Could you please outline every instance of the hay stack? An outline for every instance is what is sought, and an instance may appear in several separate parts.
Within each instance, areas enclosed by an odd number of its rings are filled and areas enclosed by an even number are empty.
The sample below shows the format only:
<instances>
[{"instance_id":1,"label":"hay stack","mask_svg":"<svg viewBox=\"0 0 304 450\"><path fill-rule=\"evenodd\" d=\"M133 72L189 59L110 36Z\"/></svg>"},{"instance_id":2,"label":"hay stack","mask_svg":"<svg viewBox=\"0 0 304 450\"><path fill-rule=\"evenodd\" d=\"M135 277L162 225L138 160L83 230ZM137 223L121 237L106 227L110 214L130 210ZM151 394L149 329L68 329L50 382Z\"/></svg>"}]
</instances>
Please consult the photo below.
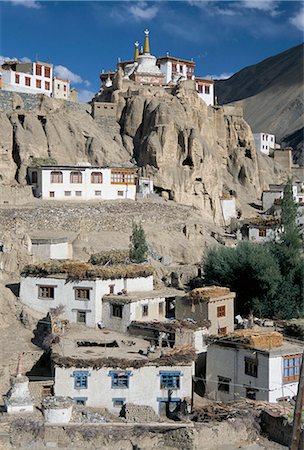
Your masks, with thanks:
<instances>
[{"instance_id":1,"label":"hay stack","mask_svg":"<svg viewBox=\"0 0 304 450\"><path fill-rule=\"evenodd\" d=\"M279 332L273 331L262 331L244 330L240 330L236 332L235 331L234 336L240 337L243 342L249 344L251 347L259 349L265 349L265 350L279 347L283 345L283 336Z\"/></svg>"},{"instance_id":2,"label":"hay stack","mask_svg":"<svg viewBox=\"0 0 304 450\"><path fill-rule=\"evenodd\" d=\"M230 294L230 289L226 287L214 286L205 286L207 287L197 288L192 290L189 294L190 299L195 300L201 300L205 301L210 299L212 298L223 297Z\"/></svg>"}]
</instances>

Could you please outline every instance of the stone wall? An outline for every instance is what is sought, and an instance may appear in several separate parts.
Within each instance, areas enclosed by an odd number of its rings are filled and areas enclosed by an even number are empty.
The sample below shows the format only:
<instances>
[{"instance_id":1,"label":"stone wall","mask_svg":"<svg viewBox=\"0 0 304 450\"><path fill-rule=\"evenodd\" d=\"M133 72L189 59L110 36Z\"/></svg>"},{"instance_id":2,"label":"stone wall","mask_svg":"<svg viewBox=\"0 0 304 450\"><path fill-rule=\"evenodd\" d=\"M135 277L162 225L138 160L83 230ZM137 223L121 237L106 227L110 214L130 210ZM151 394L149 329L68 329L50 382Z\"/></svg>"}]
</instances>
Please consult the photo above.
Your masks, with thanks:
<instances>
[{"instance_id":1,"label":"stone wall","mask_svg":"<svg viewBox=\"0 0 304 450\"><path fill-rule=\"evenodd\" d=\"M35 202L33 195L31 186L12 186L0 185L0 205L23 205Z\"/></svg>"},{"instance_id":2,"label":"stone wall","mask_svg":"<svg viewBox=\"0 0 304 450\"><path fill-rule=\"evenodd\" d=\"M24 104L24 110L28 112L33 111L39 109L43 95L41 94L31 94L11 92L11 91L0 90L0 110L7 112L13 112L13 101L14 97L19 96L22 100ZM64 104L67 109L71 111L90 111L90 106L87 104L83 104L71 101L65 100L55 99L51 99L54 104L60 106Z\"/></svg>"}]
</instances>

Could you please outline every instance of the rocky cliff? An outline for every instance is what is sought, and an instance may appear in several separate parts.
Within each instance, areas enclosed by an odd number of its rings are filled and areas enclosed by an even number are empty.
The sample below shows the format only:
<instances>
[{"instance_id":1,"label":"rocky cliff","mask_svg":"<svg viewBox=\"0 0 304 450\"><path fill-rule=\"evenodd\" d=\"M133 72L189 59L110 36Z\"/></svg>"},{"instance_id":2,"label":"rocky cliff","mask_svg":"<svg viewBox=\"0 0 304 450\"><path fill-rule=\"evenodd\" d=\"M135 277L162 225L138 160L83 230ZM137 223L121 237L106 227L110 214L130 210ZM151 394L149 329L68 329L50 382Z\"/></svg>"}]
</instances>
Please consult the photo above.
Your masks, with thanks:
<instances>
[{"instance_id":1,"label":"rocky cliff","mask_svg":"<svg viewBox=\"0 0 304 450\"><path fill-rule=\"evenodd\" d=\"M0 153L1 183L25 185L27 181L27 169L35 158L53 158L60 164L74 164L85 162L100 165L115 165L135 163L143 168L144 173L152 176L157 190L177 202L198 207L208 219L218 224L222 223L220 196L228 193L236 195L239 208L247 212L249 203L255 201L269 182L274 182L284 175L279 168L275 168L271 159L256 154L250 127L244 120L240 108L217 108L207 107L187 81L167 91L161 88L136 87L136 90L116 90L112 95L117 107L117 134L103 126L102 120L94 120L87 108L47 98L42 96L34 107L28 108L19 95L12 95L10 105L0 112Z\"/></svg>"}]
</instances>

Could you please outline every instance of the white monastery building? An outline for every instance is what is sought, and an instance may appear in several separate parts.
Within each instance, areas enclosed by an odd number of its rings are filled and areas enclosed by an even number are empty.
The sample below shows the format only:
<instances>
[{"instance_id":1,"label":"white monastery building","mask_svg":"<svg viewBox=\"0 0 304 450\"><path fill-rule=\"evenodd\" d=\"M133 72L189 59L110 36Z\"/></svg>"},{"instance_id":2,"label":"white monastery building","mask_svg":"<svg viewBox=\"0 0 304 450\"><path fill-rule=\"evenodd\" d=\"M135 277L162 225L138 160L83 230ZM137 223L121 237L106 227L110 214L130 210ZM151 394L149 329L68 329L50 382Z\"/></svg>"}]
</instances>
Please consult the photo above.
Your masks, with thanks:
<instances>
[{"instance_id":1,"label":"white monastery building","mask_svg":"<svg viewBox=\"0 0 304 450\"><path fill-rule=\"evenodd\" d=\"M196 77L195 76L196 88L196 89L200 98L205 101L206 104L214 106L214 82L213 80Z\"/></svg>"},{"instance_id":2,"label":"white monastery building","mask_svg":"<svg viewBox=\"0 0 304 450\"><path fill-rule=\"evenodd\" d=\"M177 58L168 55L165 57L160 57L157 59L157 63L161 71L164 75L165 84L169 84L170 82L180 78L181 77L184 79L194 79L194 74L195 62Z\"/></svg>"},{"instance_id":3,"label":"white monastery building","mask_svg":"<svg viewBox=\"0 0 304 450\"><path fill-rule=\"evenodd\" d=\"M17 61L4 63L0 69L2 77L2 89L10 91L27 93L32 94L43 94L48 96L52 96L53 88L53 65L43 62L35 62L23 63Z\"/></svg>"},{"instance_id":4,"label":"white monastery building","mask_svg":"<svg viewBox=\"0 0 304 450\"><path fill-rule=\"evenodd\" d=\"M56 98L60 99L64 99L66 100L70 98L70 82L69 80L65 80L58 77L54 77L53 82L53 97Z\"/></svg>"},{"instance_id":5,"label":"white monastery building","mask_svg":"<svg viewBox=\"0 0 304 450\"><path fill-rule=\"evenodd\" d=\"M98 322L103 321L103 297L108 294L116 294L124 292L132 293L153 292L153 278L152 271L146 266L129 265L118 267L100 267L85 263L86 270L89 274L84 273L79 279L74 279L73 263L62 263L66 265L59 273L53 273L43 276L43 270L36 270L38 266L30 266L33 270L28 271L22 275L20 285L20 298L21 302L42 313L46 314L52 309L62 305L64 309L63 317L73 323L80 323L90 327L96 327ZM138 308L134 303L134 317L144 319L156 318L160 317L153 315L153 305L149 305L149 296ZM122 315L123 308L119 309L113 307L111 311L112 322ZM137 270L138 277L134 275L134 270ZM158 299L157 308L159 302L164 300ZM123 323L122 316L119 322Z\"/></svg>"},{"instance_id":6,"label":"white monastery building","mask_svg":"<svg viewBox=\"0 0 304 450\"><path fill-rule=\"evenodd\" d=\"M247 344L241 337L238 341L237 336L218 341L208 346L207 357L206 392L209 397L224 402L235 400L241 397L245 397L256 400L268 401L273 403L283 400L291 400L297 393L302 353L304 349L304 344L297 344L287 341L280 335L279 343L274 346L269 344L273 338L269 332L255 332L260 334L264 344L259 344L259 335L255 343Z\"/></svg>"},{"instance_id":7,"label":"white monastery building","mask_svg":"<svg viewBox=\"0 0 304 450\"><path fill-rule=\"evenodd\" d=\"M149 352L149 343L144 340L105 330L90 330L86 329L82 332L69 331L64 335L60 337L60 344L52 346L52 360L55 370L55 377L54 392L56 396L68 396L74 399L75 403L85 405L89 407L101 407L106 408L118 416L126 403L141 406L149 406L154 410L154 414L165 416L168 409L173 412L184 400L190 407L192 395L192 377L194 373L194 355L181 351L177 354L174 349L156 350Z\"/></svg>"},{"instance_id":8,"label":"white monastery building","mask_svg":"<svg viewBox=\"0 0 304 450\"><path fill-rule=\"evenodd\" d=\"M135 200L136 192L136 170L128 168L116 168L92 166L42 166L38 168L28 168L29 181L33 189L33 194L37 197L44 199L57 200L104 200L127 199Z\"/></svg>"},{"instance_id":9,"label":"white monastery building","mask_svg":"<svg viewBox=\"0 0 304 450\"><path fill-rule=\"evenodd\" d=\"M262 132L264 133L254 133L253 135L255 142L256 150L261 152L269 156L270 151L271 149L275 149L275 135Z\"/></svg>"}]
</instances>

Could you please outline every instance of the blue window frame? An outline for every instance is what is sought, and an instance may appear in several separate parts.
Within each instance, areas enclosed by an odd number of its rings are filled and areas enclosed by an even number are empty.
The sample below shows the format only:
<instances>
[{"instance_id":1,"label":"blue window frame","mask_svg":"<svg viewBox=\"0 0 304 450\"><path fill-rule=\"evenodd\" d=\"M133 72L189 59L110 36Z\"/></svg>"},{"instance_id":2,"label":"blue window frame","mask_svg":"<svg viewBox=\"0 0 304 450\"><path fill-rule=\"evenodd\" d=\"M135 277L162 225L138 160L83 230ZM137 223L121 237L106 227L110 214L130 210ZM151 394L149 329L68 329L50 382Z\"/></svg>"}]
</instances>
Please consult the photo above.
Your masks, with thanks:
<instances>
[{"instance_id":1,"label":"blue window frame","mask_svg":"<svg viewBox=\"0 0 304 450\"><path fill-rule=\"evenodd\" d=\"M111 388L122 389L128 389L129 387L129 377L131 376L131 372L129 371L125 371L121 370L123 371L111 371L109 372L109 376L111 376Z\"/></svg>"},{"instance_id":2,"label":"blue window frame","mask_svg":"<svg viewBox=\"0 0 304 450\"><path fill-rule=\"evenodd\" d=\"M86 397L74 397L74 399L73 399L75 403L75 404L80 405L81 405L85 406L88 398Z\"/></svg>"},{"instance_id":3,"label":"blue window frame","mask_svg":"<svg viewBox=\"0 0 304 450\"><path fill-rule=\"evenodd\" d=\"M160 372L160 389L180 389L180 382L181 372Z\"/></svg>"},{"instance_id":4,"label":"blue window frame","mask_svg":"<svg viewBox=\"0 0 304 450\"><path fill-rule=\"evenodd\" d=\"M88 380L89 372L87 371L74 371L72 375L72 376L74 379L74 389L87 389L88 385Z\"/></svg>"},{"instance_id":5,"label":"blue window frame","mask_svg":"<svg viewBox=\"0 0 304 450\"><path fill-rule=\"evenodd\" d=\"M121 408L126 402L126 398L112 398L113 406L114 407L119 407Z\"/></svg>"}]
</instances>

